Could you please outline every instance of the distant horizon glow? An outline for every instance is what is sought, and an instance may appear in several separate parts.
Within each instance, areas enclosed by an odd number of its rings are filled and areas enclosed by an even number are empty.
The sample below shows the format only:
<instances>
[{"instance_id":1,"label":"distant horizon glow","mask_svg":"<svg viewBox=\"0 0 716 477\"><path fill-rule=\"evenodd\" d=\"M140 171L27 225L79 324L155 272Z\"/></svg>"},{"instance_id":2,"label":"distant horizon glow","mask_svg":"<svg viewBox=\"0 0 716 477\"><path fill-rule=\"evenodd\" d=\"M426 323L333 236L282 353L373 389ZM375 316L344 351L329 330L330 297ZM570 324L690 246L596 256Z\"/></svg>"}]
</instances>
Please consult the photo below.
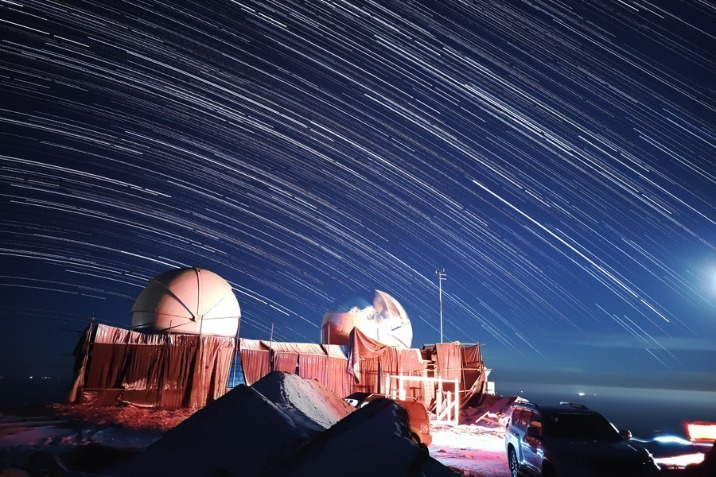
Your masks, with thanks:
<instances>
[{"instance_id":1,"label":"distant horizon glow","mask_svg":"<svg viewBox=\"0 0 716 477\"><path fill-rule=\"evenodd\" d=\"M716 296L716 265L712 265L709 270L708 273L708 281L709 285L708 289L715 298Z\"/></svg>"},{"instance_id":2,"label":"distant horizon glow","mask_svg":"<svg viewBox=\"0 0 716 477\"><path fill-rule=\"evenodd\" d=\"M539 394L570 395L577 395L583 397L597 396L601 398L636 398L648 401L655 401L692 400L696 402L707 402L713 399L716 403L716 391L704 390L686 390L668 388L666 384L662 387L614 386L603 385L584 387L585 391L575 391L573 383L556 384L532 383L532 392ZM512 391L517 386L524 386L524 382L499 381L496 390L500 394L500 389ZM519 392L530 392L530 388L524 388Z\"/></svg>"}]
</instances>

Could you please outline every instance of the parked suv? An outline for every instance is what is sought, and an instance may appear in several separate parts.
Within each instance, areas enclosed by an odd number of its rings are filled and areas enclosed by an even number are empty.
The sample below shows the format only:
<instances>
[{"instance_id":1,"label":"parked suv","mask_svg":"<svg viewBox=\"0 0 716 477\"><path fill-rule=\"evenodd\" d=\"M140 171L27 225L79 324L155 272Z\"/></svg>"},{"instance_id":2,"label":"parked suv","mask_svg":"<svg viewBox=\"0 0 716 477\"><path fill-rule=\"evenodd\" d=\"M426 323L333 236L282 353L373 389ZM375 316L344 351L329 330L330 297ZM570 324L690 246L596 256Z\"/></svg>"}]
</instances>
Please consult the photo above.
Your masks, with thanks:
<instances>
[{"instance_id":1,"label":"parked suv","mask_svg":"<svg viewBox=\"0 0 716 477\"><path fill-rule=\"evenodd\" d=\"M413 439L419 444L421 443L429 446L432 441L432 436L430 433L430 427L429 416L425 407L421 402L413 398L399 399L393 398L389 398L385 395L372 393L357 392L343 398L356 408L360 408L377 399L392 399L406 410L408 417L408 421Z\"/></svg>"},{"instance_id":2,"label":"parked suv","mask_svg":"<svg viewBox=\"0 0 716 477\"><path fill-rule=\"evenodd\" d=\"M505 440L508 463L512 477L517 477L524 474L545 477L641 477L658 475L659 469L648 451L630 441L631 435L629 431L619 431L605 418L597 412L579 404L563 403L557 406L545 406L532 403L519 403L514 406L507 426Z\"/></svg>"}]
</instances>

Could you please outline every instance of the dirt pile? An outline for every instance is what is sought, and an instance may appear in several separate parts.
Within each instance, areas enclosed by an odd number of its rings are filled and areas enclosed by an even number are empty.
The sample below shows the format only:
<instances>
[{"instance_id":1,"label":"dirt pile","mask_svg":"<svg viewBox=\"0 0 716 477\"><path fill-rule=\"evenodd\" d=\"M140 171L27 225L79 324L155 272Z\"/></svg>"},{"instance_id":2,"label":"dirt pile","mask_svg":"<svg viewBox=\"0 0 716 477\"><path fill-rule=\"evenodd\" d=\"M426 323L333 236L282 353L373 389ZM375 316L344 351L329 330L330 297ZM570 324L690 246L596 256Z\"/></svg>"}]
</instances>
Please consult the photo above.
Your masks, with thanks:
<instances>
[{"instance_id":1,"label":"dirt pile","mask_svg":"<svg viewBox=\"0 0 716 477\"><path fill-rule=\"evenodd\" d=\"M272 372L252 386L239 386L179 424L146 450L108 470L104 474L117 477L171 475L175 477L188 476L295 477L325 475L392 477L415 476L454 477L454 472L430 457L427 448L411 441L406 412L392 401L379 401L356 411L316 381L306 380L292 374Z\"/></svg>"}]
</instances>

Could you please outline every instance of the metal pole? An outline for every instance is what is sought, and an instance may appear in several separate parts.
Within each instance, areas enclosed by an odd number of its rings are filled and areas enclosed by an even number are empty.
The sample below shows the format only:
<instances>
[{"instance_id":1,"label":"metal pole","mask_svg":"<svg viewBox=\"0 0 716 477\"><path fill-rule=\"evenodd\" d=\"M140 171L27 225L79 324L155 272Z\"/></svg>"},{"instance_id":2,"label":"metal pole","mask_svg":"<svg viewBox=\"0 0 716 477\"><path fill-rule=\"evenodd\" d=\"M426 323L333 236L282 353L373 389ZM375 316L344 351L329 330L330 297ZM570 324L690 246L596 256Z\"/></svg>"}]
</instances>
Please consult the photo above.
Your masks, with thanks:
<instances>
[{"instance_id":1,"label":"metal pole","mask_svg":"<svg viewBox=\"0 0 716 477\"><path fill-rule=\"evenodd\" d=\"M270 336L269 351L269 369L272 371L276 370L275 369L275 353L274 355L272 344L273 346L273 341L274 323L272 323L271 326Z\"/></svg>"},{"instance_id":2,"label":"metal pole","mask_svg":"<svg viewBox=\"0 0 716 477\"><path fill-rule=\"evenodd\" d=\"M444 269L435 271L437 272L439 283L439 308L440 330L440 343L443 343L443 324L442 301L442 281L446 279L446 275Z\"/></svg>"}]
</instances>

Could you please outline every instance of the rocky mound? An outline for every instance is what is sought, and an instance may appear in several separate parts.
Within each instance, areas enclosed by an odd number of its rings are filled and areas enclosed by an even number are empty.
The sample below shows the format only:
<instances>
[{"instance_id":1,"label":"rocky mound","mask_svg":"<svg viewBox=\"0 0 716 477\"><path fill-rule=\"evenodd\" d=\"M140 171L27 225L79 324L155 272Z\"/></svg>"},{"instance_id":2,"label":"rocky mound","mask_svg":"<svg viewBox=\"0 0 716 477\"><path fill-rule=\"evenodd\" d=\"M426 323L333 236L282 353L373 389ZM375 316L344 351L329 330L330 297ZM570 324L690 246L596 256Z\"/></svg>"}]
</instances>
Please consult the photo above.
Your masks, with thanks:
<instances>
[{"instance_id":1,"label":"rocky mound","mask_svg":"<svg viewBox=\"0 0 716 477\"><path fill-rule=\"evenodd\" d=\"M297 426L288 415L252 388L243 385L237 387L170 430L154 444L135 456L106 471L106 475L131 477L156 476L257 476L268 467L283 459L292 451L308 441L309 435L304 428Z\"/></svg>"},{"instance_id":2,"label":"rocky mound","mask_svg":"<svg viewBox=\"0 0 716 477\"><path fill-rule=\"evenodd\" d=\"M286 373L273 372L267 375L251 387L239 386L185 420L144 451L109 470L104 474L119 477L161 476L292 477L328 475L392 477L415 476L455 477L453 472L429 456L428 449L411 441L405 410L390 400L377 401L357 411L317 382Z\"/></svg>"}]
</instances>

